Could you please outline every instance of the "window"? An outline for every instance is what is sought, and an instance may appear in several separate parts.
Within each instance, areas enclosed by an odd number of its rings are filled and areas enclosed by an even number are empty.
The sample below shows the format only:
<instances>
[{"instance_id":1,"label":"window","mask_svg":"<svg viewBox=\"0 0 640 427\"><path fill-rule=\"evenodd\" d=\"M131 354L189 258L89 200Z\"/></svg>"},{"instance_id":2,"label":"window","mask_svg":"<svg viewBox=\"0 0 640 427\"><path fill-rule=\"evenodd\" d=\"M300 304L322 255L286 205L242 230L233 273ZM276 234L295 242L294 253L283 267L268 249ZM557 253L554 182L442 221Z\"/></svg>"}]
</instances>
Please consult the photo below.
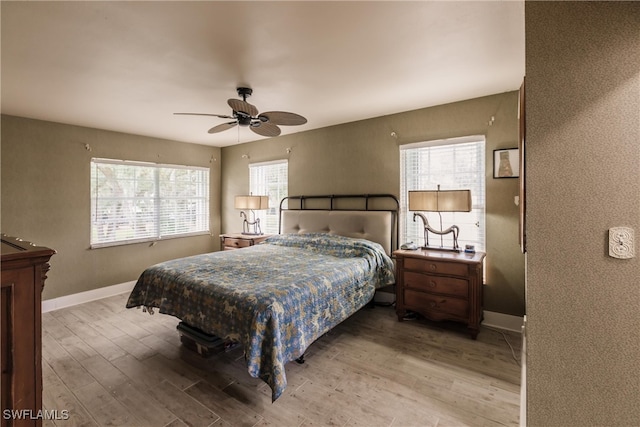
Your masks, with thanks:
<instances>
[{"instance_id":1,"label":"window","mask_svg":"<svg viewBox=\"0 0 640 427\"><path fill-rule=\"evenodd\" d=\"M250 164L250 192L254 195L267 195L269 198L269 210L255 211L256 217L260 219L261 228L264 233L277 234L279 230L279 209L280 201L288 195L288 164L287 160L278 160L280 161L267 162Z\"/></svg>"},{"instance_id":2,"label":"window","mask_svg":"<svg viewBox=\"0 0 640 427\"><path fill-rule=\"evenodd\" d=\"M465 244L473 244L478 251L485 251L485 136L474 136L404 145L400 147L401 171L401 242L413 241L419 245L424 245L424 230L421 219L413 220L413 212L408 211L408 190L437 190L439 184L441 190L471 189L472 212L442 212L442 228L438 212L423 212L434 229L445 229L455 224L460 228L459 244L463 249ZM429 238L430 246L441 246L440 236L430 233ZM451 233L443 237L444 247L453 247L453 238Z\"/></svg>"},{"instance_id":3,"label":"window","mask_svg":"<svg viewBox=\"0 0 640 427\"><path fill-rule=\"evenodd\" d=\"M91 162L91 248L155 240L165 238L209 233L209 172L208 168L179 166L94 158Z\"/></svg>"}]
</instances>

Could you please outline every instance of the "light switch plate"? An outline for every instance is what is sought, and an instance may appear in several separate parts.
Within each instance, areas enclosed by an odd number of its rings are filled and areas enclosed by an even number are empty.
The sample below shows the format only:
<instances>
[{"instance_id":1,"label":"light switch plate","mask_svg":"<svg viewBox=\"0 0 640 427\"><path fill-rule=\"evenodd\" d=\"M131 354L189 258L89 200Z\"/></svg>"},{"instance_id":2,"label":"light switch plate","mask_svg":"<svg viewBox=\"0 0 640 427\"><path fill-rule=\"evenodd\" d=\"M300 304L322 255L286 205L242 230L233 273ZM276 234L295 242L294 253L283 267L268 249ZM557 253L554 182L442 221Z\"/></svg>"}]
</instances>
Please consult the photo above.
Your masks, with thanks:
<instances>
[{"instance_id":1,"label":"light switch plate","mask_svg":"<svg viewBox=\"0 0 640 427\"><path fill-rule=\"evenodd\" d=\"M634 234L634 230L629 227L613 227L609 229L609 256L619 259L629 259L635 257Z\"/></svg>"}]
</instances>

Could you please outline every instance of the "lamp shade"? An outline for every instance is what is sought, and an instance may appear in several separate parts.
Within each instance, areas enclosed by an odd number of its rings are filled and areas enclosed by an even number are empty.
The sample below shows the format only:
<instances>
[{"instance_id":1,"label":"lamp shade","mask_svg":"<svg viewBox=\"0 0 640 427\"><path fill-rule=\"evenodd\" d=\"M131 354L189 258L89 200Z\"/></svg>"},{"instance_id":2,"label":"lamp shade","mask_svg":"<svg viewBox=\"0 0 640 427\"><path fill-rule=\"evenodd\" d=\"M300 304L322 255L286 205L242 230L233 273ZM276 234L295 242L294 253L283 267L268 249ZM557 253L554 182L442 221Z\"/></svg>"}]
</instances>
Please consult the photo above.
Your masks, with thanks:
<instances>
[{"instance_id":1,"label":"lamp shade","mask_svg":"<svg viewBox=\"0 0 640 427\"><path fill-rule=\"evenodd\" d=\"M246 195L235 196L235 201L234 205L235 209L265 210L269 208L269 200L268 196Z\"/></svg>"},{"instance_id":2,"label":"lamp shade","mask_svg":"<svg viewBox=\"0 0 640 427\"><path fill-rule=\"evenodd\" d=\"M472 207L471 196L470 190L451 190L447 191L433 190L431 191L409 191L409 211L416 211L452 212L470 212Z\"/></svg>"}]
</instances>

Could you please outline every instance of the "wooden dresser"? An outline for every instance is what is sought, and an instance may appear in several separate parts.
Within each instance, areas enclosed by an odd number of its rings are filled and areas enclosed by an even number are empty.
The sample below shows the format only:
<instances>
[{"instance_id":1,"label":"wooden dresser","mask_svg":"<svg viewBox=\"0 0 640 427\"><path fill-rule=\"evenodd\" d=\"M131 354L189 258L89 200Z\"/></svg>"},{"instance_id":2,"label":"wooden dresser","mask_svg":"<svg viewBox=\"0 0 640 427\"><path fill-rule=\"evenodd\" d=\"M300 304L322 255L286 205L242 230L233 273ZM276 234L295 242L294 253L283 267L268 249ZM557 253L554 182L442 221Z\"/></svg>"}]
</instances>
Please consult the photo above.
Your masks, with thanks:
<instances>
[{"instance_id":1,"label":"wooden dresser","mask_svg":"<svg viewBox=\"0 0 640 427\"><path fill-rule=\"evenodd\" d=\"M37 414L42 408L41 324L41 294L49 267L48 261L55 251L49 248L37 246L19 239L1 235L1 309L1 380L2 426L42 426L42 419L37 419ZM5 409L23 412L23 419L5 419Z\"/></svg>"},{"instance_id":2,"label":"wooden dresser","mask_svg":"<svg viewBox=\"0 0 640 427\"><path fill-rule=\"evenodd\" d=\"M253 235L247 235L240 233L229 233L220 235L221 243L223 250L231 250L244 248L255 245L263 241L267 238L271 236L271 234Z\"/></svg>"},{"instance_id":3,"label":"wooden dresser","mask_svg":"<svg viewBox=\"0 0 640 427\"><path fill-rule=\"evenodd\" d=\"M486 253L463 253L420 249L415 251L399 250L394 252L396 263L396 290L397 294L396 309L398 318L401 322L410 310L432 320L453 320L466 324L473 339L476 339L482 318L483 300L483 264Z\"/></svg>"}]
</instances>

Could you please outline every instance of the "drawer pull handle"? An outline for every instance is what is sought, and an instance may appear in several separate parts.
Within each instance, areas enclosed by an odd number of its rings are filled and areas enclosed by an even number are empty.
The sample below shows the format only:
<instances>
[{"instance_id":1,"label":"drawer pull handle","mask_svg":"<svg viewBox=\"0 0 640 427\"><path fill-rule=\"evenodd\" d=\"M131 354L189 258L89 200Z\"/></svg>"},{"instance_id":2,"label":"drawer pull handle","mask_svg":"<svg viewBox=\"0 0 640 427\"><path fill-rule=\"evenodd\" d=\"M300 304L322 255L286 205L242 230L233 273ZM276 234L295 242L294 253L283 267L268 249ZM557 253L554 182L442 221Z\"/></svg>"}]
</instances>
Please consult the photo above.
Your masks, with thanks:
<instances>
[{"instance_id":1,"label":"drawer pull handle","mask_svg":"<svg viewBox=\"0 0 640 427\"><path fill-rule=\"evenodd\" d=\"M430 307L435 308L437 304L435 303L437 302L432 302L434 301L430 302Z\"/></svg>"},{"instance_id":2,"label":"drawer pull handle","mask_svg":"<svg viewBox=\"0 0 640 427\"><path fill-rule=\"evenodd\" d=\"M430 264L429 268L433 271L437 270L437 266L434 264Z\"/></svg>"},{"instance_id":3,"label":"drawer pull handle","mask_svg":"<svg viewBox=\"0 0 640 427\"><path fill-rule=\"evenodd\" d=\"M432 288L435 288L436 286L436 282L432 280L432 281L429 282L429 286Z\"/></svg>"}]
</instances>

